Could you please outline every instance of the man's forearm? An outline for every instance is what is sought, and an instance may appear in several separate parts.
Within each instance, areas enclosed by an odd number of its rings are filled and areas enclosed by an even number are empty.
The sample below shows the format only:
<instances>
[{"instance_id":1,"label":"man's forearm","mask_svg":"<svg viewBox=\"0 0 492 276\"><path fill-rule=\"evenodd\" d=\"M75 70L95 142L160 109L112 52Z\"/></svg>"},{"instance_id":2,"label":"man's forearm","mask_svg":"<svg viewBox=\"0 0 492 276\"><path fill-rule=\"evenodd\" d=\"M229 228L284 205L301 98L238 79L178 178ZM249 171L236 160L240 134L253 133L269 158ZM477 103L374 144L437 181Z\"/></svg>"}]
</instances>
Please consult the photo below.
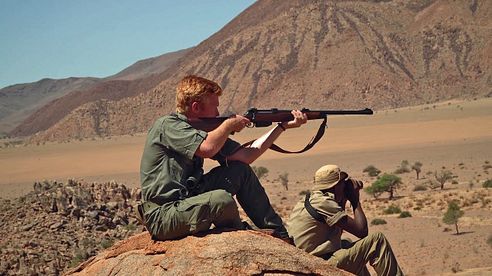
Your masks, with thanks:
<instances>
[{"instance_id":1,"label":"man's forearm","mask_svg":"<svg viewBox=\"0 0 492 276\"><path fill-rule=\"evenodd\" d=\"M230 126L229 126L227 120L220 125L220 126L213 130L209 132L206 138L200 145L195 154L203 158L210 158L214 156L218 153L225 143L231 132Z\"/></svg>"},{"instance_id":2,"label":"man's forearm","mask_svg":"<svg viewBox=\"0 0 492 276\"><path fill-rule=\"evenodd\" d=\"M360 202L358 202L357 206L354 210L354 219L355 223L359 226L360 229L366 229L362 231L366 234L362 233L364 237L365 236L367 236L368 232L367 219L363 210Z\"/></svg>"},{"instance_id":3,"label":"man's forearm","mask_svg":"<svg viewBox=\"0 0 492 276\"><path fill-rule=\"evenodd\" d=\"M277 126L272 129L253 142L250 146L242 148L239 150L228 159L232 160L238 160L248 164L250 164L263 154L274 142L280 135L284 131L281 127Z\"/></svg>"}]
</instances>

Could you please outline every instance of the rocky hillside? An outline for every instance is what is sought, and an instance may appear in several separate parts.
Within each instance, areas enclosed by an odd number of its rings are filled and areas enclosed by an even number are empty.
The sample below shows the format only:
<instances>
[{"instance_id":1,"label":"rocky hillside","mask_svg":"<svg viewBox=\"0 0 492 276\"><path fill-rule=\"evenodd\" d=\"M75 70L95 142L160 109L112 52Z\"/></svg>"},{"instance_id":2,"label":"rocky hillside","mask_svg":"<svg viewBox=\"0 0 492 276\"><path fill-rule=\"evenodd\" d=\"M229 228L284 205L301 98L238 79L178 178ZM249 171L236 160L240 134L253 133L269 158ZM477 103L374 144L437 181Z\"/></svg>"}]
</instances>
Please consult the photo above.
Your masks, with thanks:
<instances>
[{"instance_id":1,"label":"rocky hillside","mask_svg":"<svg viewBox=\"0 0 492 276\"><path fill-rule=\"evenodd\" d=\"M71 78L59 80L44 79L35 83L14 85L0 90L0 134L9 132L10 136L27 136L49 128L66 116L72 111L81 105L103 99L110 100L116 100L137 95L148 90L158 84L162 78L158 76L186 53L189 49L178 51L139 61L118 73L112 76L103 79L89 78Z\"/></svg>"},{"instance_id":2,"label":"rocky hillside","mask_svg":"<svg viewBox=\"0 0 492 276\"><path fill-rule=\"evenodd\" d=\"M135 217L133 207L140 198L139 190L135 189L131 190L120 184L112 182L108 183L83 183L76 181L70 180L66 183L49 182L35 183L33 191L26 195L14 200L0 199L0 266L0 275L57 275L64 270L77 265L88 258L95 255L100 251L113 245L115 241L122 240L133 234L142 230Z\"/></svg>"},{"instance_id":3,"label":"rocky hillside","mask_svg":"<svg viewBox=\"0 0 492 276\"><path fill-rule=\"evenodd\" d=\"M485 97L492 95L492 41L490 35L492 24L492 1L468 0L449 1L441 0L335 1L284 1L260 0L246 10L221 30L191 50L173 66L163 73L159 85L135 97L118 100L98 101L81 106L50 129L36 136L33 141L64 140L102 135L117 135L145 131L157 116L173 111L175 94L174 89L178 80L188 74L198 74L217 81L226 89L221 99L221 111L244 112L248 107L311 108L359 108L368 106L377 109L391 108L443 101L447 99Z\"/></svg>"}]
</instances>

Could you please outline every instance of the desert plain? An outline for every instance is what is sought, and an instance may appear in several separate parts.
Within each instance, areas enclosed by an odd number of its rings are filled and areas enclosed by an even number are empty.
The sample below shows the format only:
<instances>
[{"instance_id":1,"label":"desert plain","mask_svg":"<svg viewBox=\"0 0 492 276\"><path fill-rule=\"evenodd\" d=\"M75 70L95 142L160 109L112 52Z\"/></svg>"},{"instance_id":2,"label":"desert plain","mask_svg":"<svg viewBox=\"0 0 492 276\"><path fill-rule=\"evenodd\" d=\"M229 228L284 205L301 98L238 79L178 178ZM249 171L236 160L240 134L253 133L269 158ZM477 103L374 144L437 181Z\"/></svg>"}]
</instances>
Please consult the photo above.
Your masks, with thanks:
<instances>
[{"instance_id":1,"label":"desert plain","mask_svg":"<svg viewBox=\"0 0 492 276\"><path fill-rule=\"evenodd\" d=\"M353 177L364 181L365 187L370 185L377 179L362 171L369 165L373 165L383 172L393 173L404 159L411 164L418 161L423 164L419 180L414 171L400 175L403 183L396 193L396 198L390 201L386 193L376 199L362 191L362 205L370 222L375 218L384 219L387 223L383 225L370 225L370 232L381 231L387 236L406 275L437 275L450 274L473 275L492 275L492 189L483 188L481 183L492 178L492 97L483 99L446 101L441 103L387 110L377 110L373 116L329 116L326 134L315 147L306 153L289 155L268 151L251 165L265 167L270 172L261 180L272 203L286 221L294 204L302 197L302 192L310 189L314 172L324 164L337 164ZM34 181L49 180L65 181L69 178L82 179L88 182L102 182L113 180L131 187L139 187L139 165L145 139L145 133L135 135L93 139L63 143L48 143L41 145L21 145L0 148L0 195L4 198L13 198L24 194L32 189ZM277 141L278 145L290 150L300 150L315 133L320 121L310 121L306 126L285 132ZM447 201L457 200L464 214L459 221L460 236L455 234L455 226L445 224L442 219L447 207ZM435 172L450 170L455 177L446 183L443 190L439 188L415 191L416 185L431 185ZM240 142L246 142L259 136L268 130L263 128L251 128L235 134L232 138ZM412 217L398 218L398 214L384 214L384 210L391 205L397 206L403 211L408 211ZM278 178L281 174L287 176L288 184L283 186ZM205 167L209 169L217 164L207 161Z\"/></svg>"}]
</instances>

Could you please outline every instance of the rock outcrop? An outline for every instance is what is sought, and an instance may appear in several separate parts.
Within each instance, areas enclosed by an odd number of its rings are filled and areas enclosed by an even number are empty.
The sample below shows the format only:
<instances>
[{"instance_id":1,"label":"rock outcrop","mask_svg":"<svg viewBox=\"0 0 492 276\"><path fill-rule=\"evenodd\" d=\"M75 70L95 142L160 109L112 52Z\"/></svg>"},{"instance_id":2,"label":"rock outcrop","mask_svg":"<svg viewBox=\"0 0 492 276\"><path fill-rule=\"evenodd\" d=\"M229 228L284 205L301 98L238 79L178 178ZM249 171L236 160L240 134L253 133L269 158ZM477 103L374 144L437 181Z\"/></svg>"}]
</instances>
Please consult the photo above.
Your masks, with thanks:
<instances>
[{"instance_id":1,"label":"rock outcrop","mask_svg":"<svg viewBox=\"0 0 492 276\"><path fill-rule=\"evenodd\" d=\"M141 232L142 227L137 221L133 207L140 198L140 189L129 189L123 184L114 182L100 183L86 183L69 179L66 183L47 181L34 183L33 191L17 199L0 199L0 275L58 275L63 271L80 263L90 257L111 246L116 242Z\"/></svg>"},{"instance_id":2,"label":"rock outcrop","mask_svg":"<svg viewBox=\"0 0 492 276\"><path fill-rule=\"evenodd\" d=\"M171 241L152 241L148 233L142 233L120 242L107 250L81 264L77 267L68 271L66 275L207 275L350 275L329 265L323 259L313 256L265 233L250 230L240 231L214 231L203 236L190 236L183 239Z\"/></svg>"}]
</instances>

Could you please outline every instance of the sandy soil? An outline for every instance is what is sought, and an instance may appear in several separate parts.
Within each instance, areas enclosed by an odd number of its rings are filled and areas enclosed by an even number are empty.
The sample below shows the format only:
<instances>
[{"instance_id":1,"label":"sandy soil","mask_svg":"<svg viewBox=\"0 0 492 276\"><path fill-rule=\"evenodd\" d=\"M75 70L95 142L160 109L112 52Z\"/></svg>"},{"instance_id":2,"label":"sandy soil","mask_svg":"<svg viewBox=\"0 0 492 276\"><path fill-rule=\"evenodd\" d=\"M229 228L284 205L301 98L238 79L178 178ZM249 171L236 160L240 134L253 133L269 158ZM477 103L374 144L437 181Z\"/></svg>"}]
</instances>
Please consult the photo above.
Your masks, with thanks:
<instances>
[{"instance_id":1,"label":"sandy soil","mask_svg":"<svg viewBox=\"0 0 492 276\"><path fill-rule=\"evenodd\" d=\"M252 165L268 167L269 173L263 182L272 202L285 219L299 197L299 193L310 188L312 175L323 164L336 163L356 178L364 179L366 185L370 185L374 180L361 172L367 166L372 164L384 172L393 172L403 159L412 163L418 161L423 163L421 179L417 180L414 172L401 175L403 183L396 200L388 201L385 196L377 200L363 193L363 204L369 220L376 218L384 218L388 224L370 227L370 231L381 231L388 237L405 272L409 275L429 275L459 272L465 275L492 275L492 247L486 241L492 234L492 189L481 188L481 182L491 178L492 169L484 167L492 161L492 98L473 101L460 101L377 112L374 116L338 116L329 119L329 128L321 141L309 152L297 155L285 155L269 151ZM30 190L34 181L48 179L64 181L68 178L83 179L87 181L104 181L115 180L131 187L139 187L138 170L145 134L132 136L114 137L110 139L0 149L0 181L1 197L15 197ZM316 132L319 122L313 121L301 129L288 131L277 141L280 146L293 150L302 148ZM447 183L444 190L413 191L414 185L425 183L433 178L432 173L444 169L450 170L457 176L455 184ZM442 223L442 216L450 199L459 199L465 214L460 223L461 235L454 235L454 227ZM393 203L412 214L411 218L400 219L395 215L384 215L382 211ZM233 136L235 140L246 142L262 134L266 129L247 129ZM278 174L288 173L289 185L287 191L278 180ZM207 169L215 165L211 162L206 162Z\"/></svg>"}]
</instances>

